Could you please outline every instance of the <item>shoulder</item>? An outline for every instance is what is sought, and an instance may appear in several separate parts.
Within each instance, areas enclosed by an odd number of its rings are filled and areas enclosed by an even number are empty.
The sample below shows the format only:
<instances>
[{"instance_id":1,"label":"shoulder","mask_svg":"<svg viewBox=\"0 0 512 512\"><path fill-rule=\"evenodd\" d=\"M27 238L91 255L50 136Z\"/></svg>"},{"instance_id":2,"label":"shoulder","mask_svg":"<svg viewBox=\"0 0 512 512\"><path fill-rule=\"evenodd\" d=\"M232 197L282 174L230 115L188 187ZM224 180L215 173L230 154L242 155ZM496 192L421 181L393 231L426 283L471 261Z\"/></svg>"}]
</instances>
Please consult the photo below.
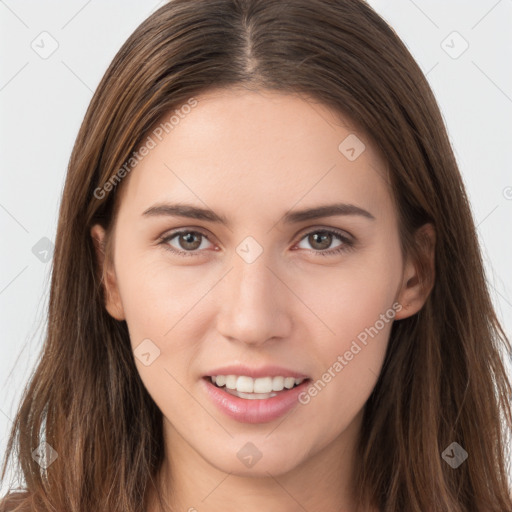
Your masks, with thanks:
<instances>
[{"instance_id":1,"label":"shoulder","mask_svg":"<svg viewBox=\"0 0 512 512\"><path fill-rule=\"evenodd\" d=\"M15 491L17 492L12 492L0 498L0 512L31 512L30 497L30 493L27 491Z\"/></svg>"}]
</instances>

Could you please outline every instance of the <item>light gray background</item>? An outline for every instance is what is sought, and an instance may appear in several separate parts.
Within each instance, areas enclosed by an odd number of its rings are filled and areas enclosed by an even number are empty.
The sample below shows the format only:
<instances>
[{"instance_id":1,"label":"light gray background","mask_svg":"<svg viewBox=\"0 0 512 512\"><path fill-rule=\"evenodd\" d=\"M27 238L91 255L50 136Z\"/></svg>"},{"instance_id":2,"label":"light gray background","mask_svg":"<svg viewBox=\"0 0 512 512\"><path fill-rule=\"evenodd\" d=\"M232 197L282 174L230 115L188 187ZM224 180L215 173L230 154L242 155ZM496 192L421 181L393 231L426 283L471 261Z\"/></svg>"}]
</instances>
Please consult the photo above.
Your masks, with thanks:
<instances>
[{"instance_id":1,"label":"light gray background","mask_svg":"<svg viewBox=\"0 0 512 512\"><path fill-rule=\"evenodd\" d=\"M0 220L2 247L0 254L0 304L1 326L0 351L0 455L4 453L11 421L24 385L38 358L45 326L44 312L47 306L50 263L43 261L52 255L46 250L55 237L58 207L67 164L75 137L93 92L114 55L136 26L163 2L110 0L36 1L0 0L0 149L1 153ZM370 4L388 21L405 43L425 73L438 99L470 198L481 241L490 286L498 313L509 337L512 329L512 286L511 259L512 180L510 150L512 139L512 0L370 0ZM43 55L57 44L58 48L49 56Z\"/></svg>"}]
</instances>

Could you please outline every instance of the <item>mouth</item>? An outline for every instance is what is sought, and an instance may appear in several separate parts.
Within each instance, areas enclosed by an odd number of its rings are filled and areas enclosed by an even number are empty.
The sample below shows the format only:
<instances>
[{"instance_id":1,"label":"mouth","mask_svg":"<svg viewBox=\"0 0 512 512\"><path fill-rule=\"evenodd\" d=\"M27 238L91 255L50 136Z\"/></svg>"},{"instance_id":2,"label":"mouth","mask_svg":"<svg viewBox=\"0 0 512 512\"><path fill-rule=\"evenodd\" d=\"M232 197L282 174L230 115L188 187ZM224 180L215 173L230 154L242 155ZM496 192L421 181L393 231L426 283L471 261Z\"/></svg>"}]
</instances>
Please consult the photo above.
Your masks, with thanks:
<instances>
[{"instance_id":1,"label":"mouth","mask_svg":"<svg viewBox=\"0 0 512 512\"><path fill-rule=\"evenodd\" d=\"M305 381L309 378L299 378L279 376L272 376L253 378L248 376L226 375L219 375L217 376L210 376L204 377L216 387L236 397L249 400L262 400L275 397L302 384Z\"/></svg>"},{"instance_id":2,"label":"mouth","mask_svg":"<svg viewBox=\"0 0 512 512\"><path fill-rule=\"evenodd\" d=\"M200 379L203 384L202 389L221 413L243 423L265 423L273 421L294 409L300 403L300 395L306 391L312 381L308 375L282 366L272 365L253 367L237 364L229 366L219 367L212 369Z\"/></svg>"}]
</instances>

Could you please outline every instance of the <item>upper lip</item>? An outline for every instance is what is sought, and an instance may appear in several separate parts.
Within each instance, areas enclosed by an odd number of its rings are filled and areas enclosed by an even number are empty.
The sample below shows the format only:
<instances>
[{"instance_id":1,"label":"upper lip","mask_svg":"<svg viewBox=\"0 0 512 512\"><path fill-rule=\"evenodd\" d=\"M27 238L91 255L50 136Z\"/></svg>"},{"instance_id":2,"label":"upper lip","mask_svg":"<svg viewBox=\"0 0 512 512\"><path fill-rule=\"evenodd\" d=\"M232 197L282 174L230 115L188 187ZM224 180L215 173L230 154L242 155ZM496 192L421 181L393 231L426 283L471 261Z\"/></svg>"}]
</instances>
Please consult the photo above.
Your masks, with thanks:
<instances>
[{"instance_id":1,"label":"upper lip","mask_svg":"<svg viewBox=\"0 0 512 512\"><path fill-rule=\"evenodd\" d=\"M299 372L279 366L271 365L273 366L254 367L250 367L243 365L232 365L228 366L225 366L213 369L205 376L231 375L242 376L246 376L254 378L271 376L270 377L280 376L285 377L302 378L306 379L308 376Z\"/></svg>"}]
</instances>

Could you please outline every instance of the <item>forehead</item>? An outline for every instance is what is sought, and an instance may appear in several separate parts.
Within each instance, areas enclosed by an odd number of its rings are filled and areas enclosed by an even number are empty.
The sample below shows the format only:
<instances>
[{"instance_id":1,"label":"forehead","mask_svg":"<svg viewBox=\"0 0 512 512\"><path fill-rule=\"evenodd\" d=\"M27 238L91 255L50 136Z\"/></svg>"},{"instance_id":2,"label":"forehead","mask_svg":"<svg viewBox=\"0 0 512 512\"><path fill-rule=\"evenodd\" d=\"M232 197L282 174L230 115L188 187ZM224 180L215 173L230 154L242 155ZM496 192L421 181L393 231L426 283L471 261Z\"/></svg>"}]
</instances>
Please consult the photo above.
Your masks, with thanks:
<instances>
[{"instance_id":1,"label":"forehead","mask_svg":"<svg viewBox=\"0 0 512 512\"><path fill-rule=\"evenodd\" d=\"M148 133L155 145L130 173L120 208L140 215L154 202L180 200L210 207L220 213L234 208L241 215L273 218L296 205L305 206L347 201L374 212L392 208L386 177L387 170L384 162L364 134L355 130L350 121L328 107L309 98L269 91L251 91L236 89L220 89L196 96L197 104L174 118L172 128ZM162 121L167 122L171 113L163 116Z\"/></svg>"}]
</instances>

